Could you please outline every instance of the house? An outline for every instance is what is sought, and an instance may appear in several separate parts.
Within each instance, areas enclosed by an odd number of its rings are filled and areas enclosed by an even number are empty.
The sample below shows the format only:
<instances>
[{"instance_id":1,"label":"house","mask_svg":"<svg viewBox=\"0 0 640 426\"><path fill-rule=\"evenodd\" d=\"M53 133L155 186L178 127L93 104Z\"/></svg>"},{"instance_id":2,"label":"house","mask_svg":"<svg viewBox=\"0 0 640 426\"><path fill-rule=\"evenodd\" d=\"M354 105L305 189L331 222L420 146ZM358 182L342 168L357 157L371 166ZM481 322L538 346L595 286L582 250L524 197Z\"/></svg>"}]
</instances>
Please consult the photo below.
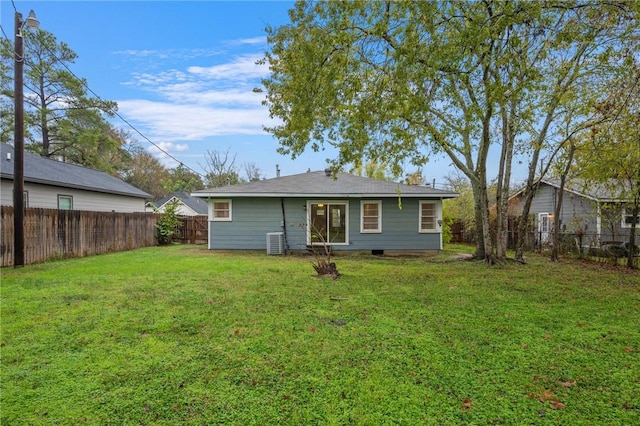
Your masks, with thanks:
<instances>
[{"instance_id":1,"label":"house","mask_svg":"<svg viewBox=\"0 0 640 426\"><path fill-rule=\"evenodd\" d=\"M195 197L183 191L177 191L166 196L156 201L147 203L147 211L150 212L158 211L160 212L164 211L164 208L169 202L178 201L178 206L177 215L188 216L208 215L208 207L207 202L200 198Z\"/></svg>"},{"instance_id":2,"label":"house","mask_svg":"<svg viewBox=\"0 0 640 426\"><path fill-rule=\"evenodd\" d=\"M456 193L424 186L400 184L342 173L332 174L330 169L198 191L191 195L206 199L209 206L209 249L253 249L276 253L306 250L310 247L327 244L335 250L367 251L382 255L385 251L398 252L426 252L442 250L442 199L458 197Z\"/></svg>"},{"instance_id":3,"label":"house","mask_svg":"<svg viewBox=\"0 0 640 426\"><path fill-rule=\"evenodd\" d=\"M554 217L560 190L560 179L541 179L535 192L530 211L530 216L534 227L536 244L550 243L555 219L560 221L560 228L563 233L582 235L582 245L596 247L603 243L616 242L622 242L628 240L632 222L632 213L630 209L625 207L624 201L610 189L615 185L592 185L580 180L574 180L566 183L559 218ZM524 199L524 190L520 190L509 198L510 215L521 216Z\"/></svg>"},{"instance_id":4,"label":"house","mask_svg":"<svg viewBox=\"0 0 640 426\"><path fill-rule=\"evenodd\" d=\"M81 166L45 158L29 152L24 151L24 198L26 207L54 209L119 212L127 213L134 212L144 212L146 200L152 198L150 194L136 188L117 178L106 173ZM0 205L13 205L14 147L3 142L0 146Z\"/></svg>"}]
</instances>

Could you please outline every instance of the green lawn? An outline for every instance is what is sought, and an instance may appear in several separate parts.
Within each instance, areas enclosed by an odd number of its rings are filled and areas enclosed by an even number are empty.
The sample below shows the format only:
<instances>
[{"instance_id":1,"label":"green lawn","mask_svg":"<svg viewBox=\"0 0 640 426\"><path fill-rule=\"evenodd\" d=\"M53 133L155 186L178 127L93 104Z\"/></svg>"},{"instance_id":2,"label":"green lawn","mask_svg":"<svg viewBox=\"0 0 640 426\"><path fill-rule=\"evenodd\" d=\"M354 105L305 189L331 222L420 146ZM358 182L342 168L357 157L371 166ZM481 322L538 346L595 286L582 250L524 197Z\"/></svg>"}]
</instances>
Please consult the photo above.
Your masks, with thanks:
<instances>
[{"instance_id":1,"label":"green lawn","mask_svg":"<svg viewBox=\"0 0 640 426\"><path fill-rule=\"evenodd\" d=\"M476 262L455 260L454 248L432 258L376 258L368 256L336 257L340 279L315 278L310 257L276 257L255 253L214 253L195 246L170 246L1 270L1 425L55 425L310 424L411 425L500 424L625 425L640 424L640 277L638 273L567 261L557 264L532 256L528 265L485 266Z\"/></svg>"}]
</instances>

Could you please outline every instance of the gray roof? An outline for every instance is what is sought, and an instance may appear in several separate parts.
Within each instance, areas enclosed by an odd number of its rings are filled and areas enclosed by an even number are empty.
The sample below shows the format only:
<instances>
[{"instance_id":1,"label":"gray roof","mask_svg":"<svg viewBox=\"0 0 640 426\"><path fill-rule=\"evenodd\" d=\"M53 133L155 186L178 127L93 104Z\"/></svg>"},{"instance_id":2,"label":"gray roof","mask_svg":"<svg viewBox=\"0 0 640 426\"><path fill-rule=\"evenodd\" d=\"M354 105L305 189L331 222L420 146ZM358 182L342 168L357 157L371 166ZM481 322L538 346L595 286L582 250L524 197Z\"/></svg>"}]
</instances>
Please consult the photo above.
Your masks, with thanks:
<instances>
[{"instance_id":1,"label":"gray roof","mask_svg":"<svg viewBox=\"0 0 640 426\"><path fill-rule=\"evenodd\" d=\"M610 202L623 201L623 196L624 192L629 190L628 186L629 182L624 180L611 179L606 182L592 182L581 179L573 179L565 183L565 190L595 201ZM560 187L560 178L550 178L548 179L543 179L542 182L558 188Z\"/></svg>"},{"instance_id":2,"label":"gray roof","mask_svg":"<svg viewBox=\"0 0 640 426\"><path fill-rule=\"evenodd\" d=\"M177 191L151 203L157 208L160 208L169 201L174 198L178 199L185 205L190 208L195 212L199 214L204 215L208 214L208 205L203 199L191 196L191 195L182 191Z\"/></svg>"},{"instance_id":3,"label":"gray roof","mask_svg":"<svg viewBox=\"0 0 640 426\"><path fill-rule=\"evenodd\" d=\"M454 198L459 195L454 192L435 189L427 186L415 185L408 185L351 175L346 173L339 173L335 176L327 176L324 170L263 180L241 184L207 189L193 192L193 196L205 198L210 197L337 197L383 197L446 198Z\"/></svg>"},{"instance_id":4,"label":"gray roof","mask_svg":"<svg viewBox=\"0 0 640 426\"><path fill-rule=\"evenodd\" d=\"M77 165L62 162L45 158L25 150L24 155L24 181L27 182L110 194L114 194L149 199L151 195L115 177L104 172ZM0 143L0 176L4 179L13 180L14 170L14 147L4 143Z\"/></svg>"},{"instance_id":5,"label":"gray roof","mask_svg":"<svg viewBox=\"0 0 640 426\"><path fill-rule=\"evenodd\" d=\"M623 195L625 191L629 191L629 181L611 179L604 183L592 182L582 179L571 179L565 183L565 191L569 192L594 201L603 202L625 202ZM560 188L560 178L546 178L538 180L539 182L556 188ZM520 195L524 192L525 188L522 188L510 197L510 199Z\"/></svg>"}]
</instances>

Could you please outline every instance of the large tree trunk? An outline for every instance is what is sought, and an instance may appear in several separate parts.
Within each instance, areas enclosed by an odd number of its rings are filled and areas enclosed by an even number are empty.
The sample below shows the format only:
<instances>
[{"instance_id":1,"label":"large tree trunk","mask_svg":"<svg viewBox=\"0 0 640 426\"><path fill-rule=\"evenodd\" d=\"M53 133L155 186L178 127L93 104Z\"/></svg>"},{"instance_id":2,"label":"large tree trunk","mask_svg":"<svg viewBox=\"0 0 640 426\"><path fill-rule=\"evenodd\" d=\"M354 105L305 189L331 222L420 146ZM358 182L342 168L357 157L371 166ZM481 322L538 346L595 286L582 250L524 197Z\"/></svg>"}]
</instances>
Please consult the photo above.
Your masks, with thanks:
<instances>
[{"instance_id":1,"label":"large tree trunk","mask_svg":"<svg viewBox=\"0 0 640 426\"><path fill-rule=\"evenodd\" d=\"M482 132L481 141L477 156L476 165L476 173L479 183L480 206L482 217L481 225L484 242L484 257L487 264L491 265L495 263L494 253L491 235L491 230L489 216L489 203L487 187L487 163L488 153L491 141L491 121L493 114L493 101L488 94L482 121ZM489 65L485 65L483 71L483 82L487 94L491 93L489 87L491 84L490 77L491 69Z\"/></svg>"},{"instance_id":2,"label":"large tree trunk","mask_svg":"<svg viewBox=\"0 0 640 426\"><path fill-rule=\"evenodd\" d=\"M479 189L475 188L472 183L474 198L475 224L476 222L475 230L476 250L474 254L474 258L479 259L485 259L485 253L484 236L482 222L483 224L483 215L481 201L479 194Z\"/></svg>"},{"instance_id":3,"label":"large tree trunk","mask_svg":"<svg viewBox=\"0 0 640 426\"><path fill-rule=\"evenodd\" d=\"M483 167L479 167L480 171L476 173L475 177L471 180L474 199L476 218L476 239L477 237L475 258L484 260L489 264L495 264L492 241L490 233L489 212L489 206L486 179L485 175L482 171Z\"/></svg>"},{"instance_id":4,"label":"large tree trunk","mask_svg":"<svg viewBox=\"0 0 640 426\"><path fill-rule=\"evenodd\" d=\"M551 261L556 262L559 260L560 231L560 217L564 191L566 176L562 175L561 177L559 193L557 199L557 203L554 210L553 235L551 257Z\"/></svg>"},{"instance_id":5,"label":"large tree trunk","mask_svg":"<svg viewBox=\"0 0 640 426\"><path fill-rule=\"evenodd\" d=\"M487 191L485 185L481 203L482 209L482 228L484 241L485 261L488 265L493 265L496 261L494 252L493 248L493 244L491 236L491 230L489 216L489 203Z\"/></svg>"},{"instance_id":6,"label":"large tree trunk","mask_svg":"<svg viewBox=\"0 0 640 426\"><path fill-rule=\"evenodd\" d=\"M51 156L50 136L49 132L49 128L47 120L47 110L46 95L44 89L44 79L41 75L40 80L40 118L39 116L41 130L42 142L42 146L41 144L42 151L41 155L48 158Z\"/></svg>"},{"instance_id":7,"label":"large tree trunk","mask_svg":"<svg viewBox=\"0 0 640 426\"><path fill-rule=\"evenodd\" d=\"M560 231L560 216L562 208L564 190L567 177L571 168L576 147L572 139L571 138L567 161L560 177L560 187L556 205L554 210L553 243L551 254L551 260L555 262L559 261Z\"/></svg>"},{"instance_id":8,"label":"large tree trunk","mask_svg":"<svg viewBox=\"0 0 640 426\"><path fill-rule=\"evenodd\" d=\"M506 260L507 250L508 205L514 142L513 116L515 112L517 102L515 100L510 103L510 110L508 111L503 107L502 112L502 138L503 140L497 186L496 211L497 215L496 232L496 260L501 261Z\"/></svg>"},{"instance_id":9,"label":"large tree trunk","mask_svg":"<svg viewBox=\"0 0 640 426\"><path fill-rule=\"evenodd\" d=\"M524 254L525 244L530 223L529 222L529 214L536 189L538 188L532 184L527 183L527 186L524 191L524 202L520 219L518 223L516 244L515 251L515 257L517 261L524 263Z\"/></svg>"}]
</instances>

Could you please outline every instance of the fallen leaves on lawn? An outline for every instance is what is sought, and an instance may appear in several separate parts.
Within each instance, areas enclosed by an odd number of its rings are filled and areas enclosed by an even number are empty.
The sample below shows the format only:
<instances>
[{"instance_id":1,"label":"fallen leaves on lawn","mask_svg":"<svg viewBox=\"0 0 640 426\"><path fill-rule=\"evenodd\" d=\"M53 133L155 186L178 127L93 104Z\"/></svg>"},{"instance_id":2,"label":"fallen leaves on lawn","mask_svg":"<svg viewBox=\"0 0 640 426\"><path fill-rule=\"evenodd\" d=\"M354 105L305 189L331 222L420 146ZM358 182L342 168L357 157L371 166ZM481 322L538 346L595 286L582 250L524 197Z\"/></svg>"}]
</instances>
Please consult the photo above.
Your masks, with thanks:
<instances>
[{"instance_id":1,"label":"fallen leaves on lawn","mask_svg":"<svg viewBox=\"0 0 640 426\"><path fill-rule=\"evenodd\" d=\"M549 408L555 410L565 409L565 404L561 402L556 399L554 399L550 401Z\"/></svg>"},{"instance_id":2,"label":"fallen leaves on lawn","mask_svg":"<svg viewBox=\"0 0 640 426\"><path fill-rule=\"evenodd\" d=\"M466 411L472 407L472 402L469 398L465 398L463 401L462 407L459 409L462 411Z\"/></svg>"},{"instance_id":3,"label":"fallen leaves on lawn","mask_svg":"<svg viewBox=\"0 0 640 426\"><path fill-rule=\"evenodd\" d=\"M554 391L551 389L546 389L542 393L537 399L542 403L548 403L548 407L553 410L559 410L564 409L566 405L559 400L554 394ZM530 394L529 397L531 398L535 398L535 394Z\"/></svg>"}]
</instances>

